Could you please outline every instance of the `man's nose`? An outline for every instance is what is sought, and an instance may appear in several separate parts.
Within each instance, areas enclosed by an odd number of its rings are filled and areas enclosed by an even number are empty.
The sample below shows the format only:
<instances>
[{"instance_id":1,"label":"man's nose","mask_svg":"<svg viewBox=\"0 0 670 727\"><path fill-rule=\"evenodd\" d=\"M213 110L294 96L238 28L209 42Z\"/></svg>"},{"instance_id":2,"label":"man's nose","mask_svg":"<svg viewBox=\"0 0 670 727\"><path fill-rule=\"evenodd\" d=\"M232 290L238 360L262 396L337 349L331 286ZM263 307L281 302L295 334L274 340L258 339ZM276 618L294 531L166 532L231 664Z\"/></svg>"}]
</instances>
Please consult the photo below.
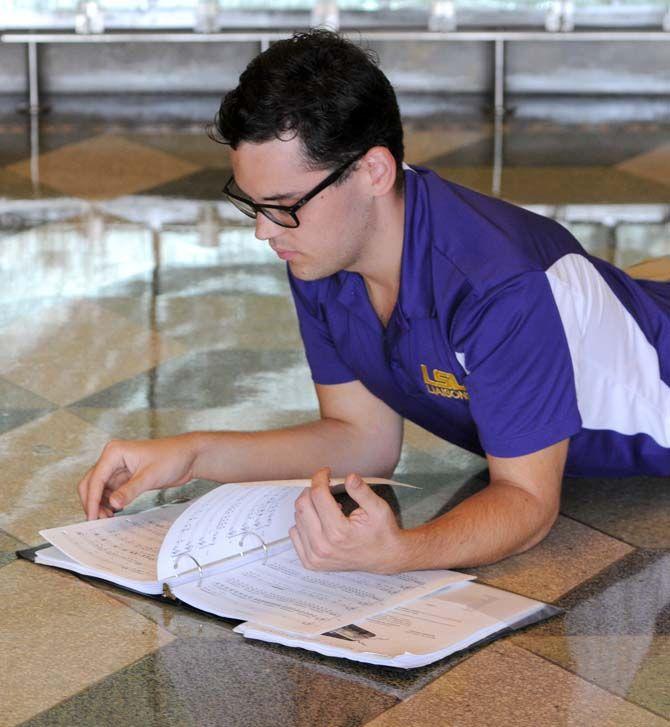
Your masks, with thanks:
<instances>
[{"instance_id":1,"label":"man's nose","mask_svg":"<svg viewBox=\"0 0 670 727\"><path fill-rule=\"evenodd\" d=\"M255 225L255 237L260 240L267 240L278 234L282 230L281 226L273 222L260 212L257 215Z\"/></svg>"}]
</instances>

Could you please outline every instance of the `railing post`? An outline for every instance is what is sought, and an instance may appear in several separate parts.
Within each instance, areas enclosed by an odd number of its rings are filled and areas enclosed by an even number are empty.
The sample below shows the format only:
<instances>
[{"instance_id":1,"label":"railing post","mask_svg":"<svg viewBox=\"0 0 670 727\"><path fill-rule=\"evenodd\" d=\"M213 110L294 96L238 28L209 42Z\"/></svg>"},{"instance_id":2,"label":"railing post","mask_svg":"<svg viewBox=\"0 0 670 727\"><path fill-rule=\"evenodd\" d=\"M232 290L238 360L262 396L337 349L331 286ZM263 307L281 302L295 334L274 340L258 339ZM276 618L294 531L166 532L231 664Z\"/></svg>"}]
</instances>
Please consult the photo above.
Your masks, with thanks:
<instances>
[{"instance_id":1,"label":"railing post","mask_svg":"<svg viewBox=\"0 0 670 727\"><path fill-rule=\"evenodd\" d=\"M32 115L36 115L40 113L39 93L39 79L38 56L37 42L28 42L27 47L27 68L28 90L28 113Z\"/></svg>"}]
</instances>

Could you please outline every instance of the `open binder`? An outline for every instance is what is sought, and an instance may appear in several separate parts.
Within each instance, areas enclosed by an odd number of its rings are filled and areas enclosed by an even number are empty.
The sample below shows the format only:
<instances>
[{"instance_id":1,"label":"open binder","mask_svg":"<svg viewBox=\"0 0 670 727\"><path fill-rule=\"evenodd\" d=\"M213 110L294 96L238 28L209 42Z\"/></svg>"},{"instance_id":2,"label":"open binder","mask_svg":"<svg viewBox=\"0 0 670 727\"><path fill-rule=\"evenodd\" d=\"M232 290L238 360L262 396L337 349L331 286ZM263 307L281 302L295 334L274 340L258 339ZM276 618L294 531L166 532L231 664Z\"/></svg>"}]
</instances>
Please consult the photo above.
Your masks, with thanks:
<instances>
[{"instance_id":1,"label":"open binder","mask_svg":"<svg viewBox=\"0 0 670 727\"><path fill-rule=\"evenodd\" d=\"M559 611L551 606L470 581L474 577L457 571L435 570L386 575L357 572L315 572L303 568L287 534L294 523L294 503L307 481L221 485L192 502L166 505L142 512L41 531L48 544L19 552L20 556L37 563L104 580L124 588L185 605L226 618L244 622L235 629L244 636L313 650L328 655L407 668L430 662L513 628L516 624L545 618ZM387 480L376 481L381 484L402 486ZM431 635L422 641L416 634Z\"/></svg>"}]
</instances>

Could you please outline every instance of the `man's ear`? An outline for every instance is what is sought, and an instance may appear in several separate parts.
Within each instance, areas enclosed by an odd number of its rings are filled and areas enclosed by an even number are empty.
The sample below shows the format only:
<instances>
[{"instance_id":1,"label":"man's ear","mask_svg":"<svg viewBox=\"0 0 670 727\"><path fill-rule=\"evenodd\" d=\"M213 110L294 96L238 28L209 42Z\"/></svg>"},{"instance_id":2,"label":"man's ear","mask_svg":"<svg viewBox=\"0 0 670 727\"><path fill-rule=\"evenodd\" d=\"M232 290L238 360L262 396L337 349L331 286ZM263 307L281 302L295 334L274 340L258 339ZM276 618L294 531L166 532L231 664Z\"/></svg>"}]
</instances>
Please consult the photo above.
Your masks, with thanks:
<instances>
[{"instance_id":1,"label":"man's ear","mask_svg":"<svg viewBox=\"0 0 670 727\"><path fill-rule=\"evenodd\" d=\"M361 167L365 174L365 183L368 188L369 192L372 196L384 196L393 190L395 184L397 172L395 159L387 147L377 146L370 148L360 162Z\"/></svg>"}]
</instances>

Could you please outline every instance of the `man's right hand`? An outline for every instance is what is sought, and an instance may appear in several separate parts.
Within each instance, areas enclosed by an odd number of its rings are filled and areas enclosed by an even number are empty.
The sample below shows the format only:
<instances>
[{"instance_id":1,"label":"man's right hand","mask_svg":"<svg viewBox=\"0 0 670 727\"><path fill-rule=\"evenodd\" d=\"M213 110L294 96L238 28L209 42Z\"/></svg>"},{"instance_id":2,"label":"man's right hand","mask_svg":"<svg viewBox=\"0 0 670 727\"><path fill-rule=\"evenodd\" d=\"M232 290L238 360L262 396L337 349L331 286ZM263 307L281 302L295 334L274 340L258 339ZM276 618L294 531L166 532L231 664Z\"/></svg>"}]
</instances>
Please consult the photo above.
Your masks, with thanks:
<instances>
[{"instance_id":1,"label":"man's right hand","mask_svg":"<svg viewBox=\"0 0 670 727\"><path fill-rule=\"evenodd\" d=\"M194 434L186 434L162 439L133 441L113 440L106 445L98 461L86 474L78 486L78 492L88 520L113 516L115 512L124 508L140 494L148 490L180 486L194 478L194 464L197 454Z\"/></svg>"}]
</instances>

